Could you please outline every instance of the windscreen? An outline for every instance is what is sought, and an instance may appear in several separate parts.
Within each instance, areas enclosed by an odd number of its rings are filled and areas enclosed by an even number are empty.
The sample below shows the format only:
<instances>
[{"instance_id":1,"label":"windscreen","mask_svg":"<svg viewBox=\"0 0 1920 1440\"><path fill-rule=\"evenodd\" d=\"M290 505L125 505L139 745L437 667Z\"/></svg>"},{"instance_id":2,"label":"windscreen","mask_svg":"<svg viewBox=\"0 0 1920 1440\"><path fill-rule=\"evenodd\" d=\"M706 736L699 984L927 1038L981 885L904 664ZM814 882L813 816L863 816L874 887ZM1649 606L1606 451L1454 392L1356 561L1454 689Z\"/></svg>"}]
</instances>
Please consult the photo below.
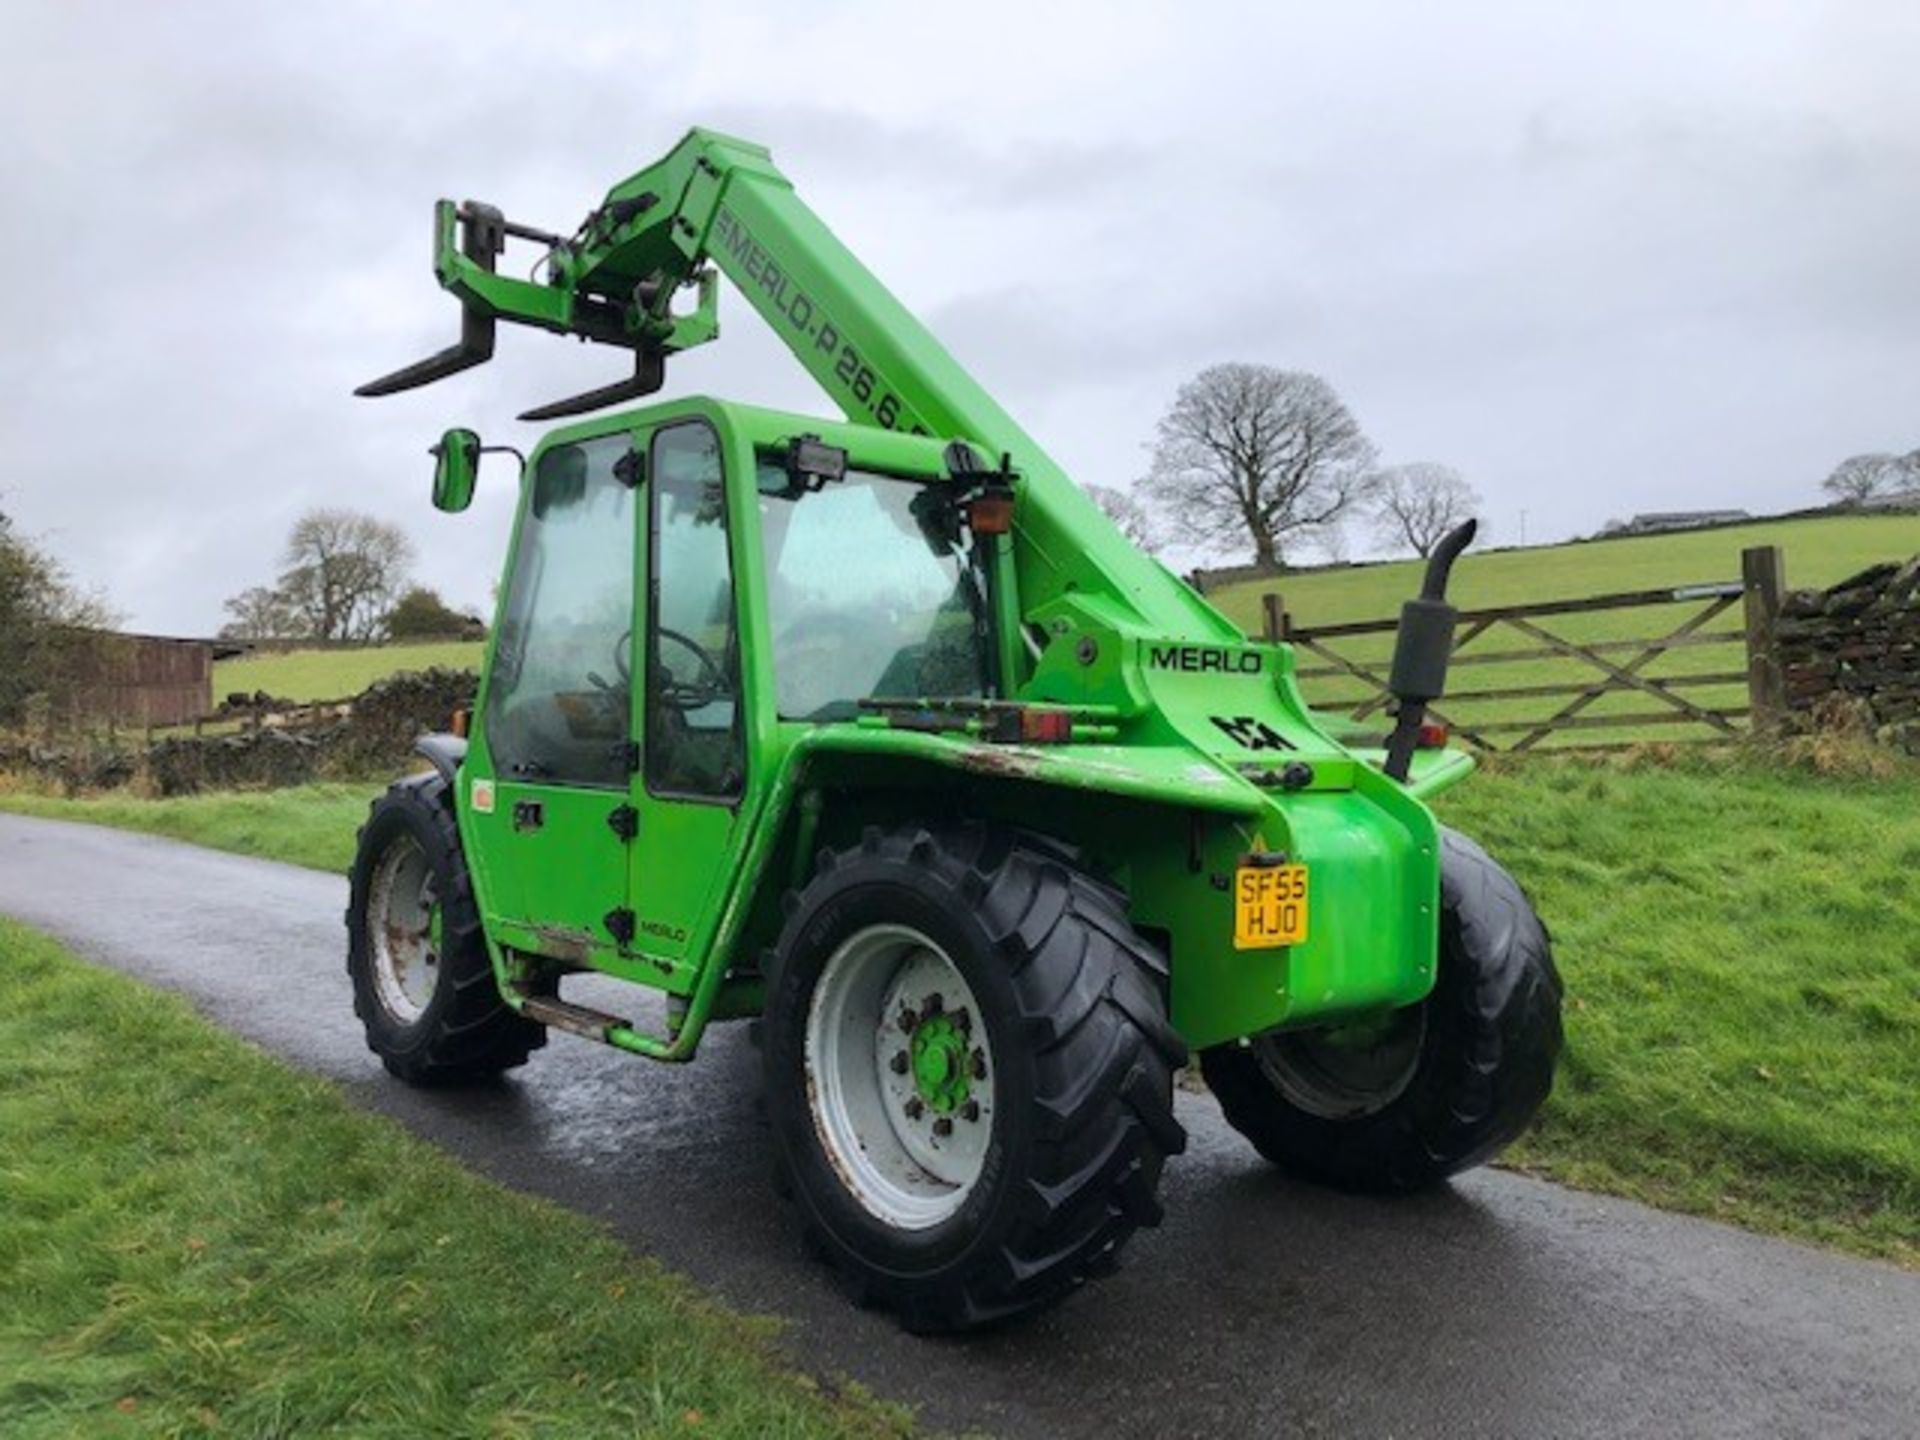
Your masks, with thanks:
<instances>
[{"instance_id":1,"label":"windscreen","mask_svg":"<svg viewBox=\"0 0 1920 1440\"><path fill-rule=\"evenodd\" d=\"M990 693L987 611L968 535L946 497L946 488L857 470L813 490L792 483L783 465L766 459L759 468L758 485L778 711L782 719L827 720L853 717L862 698L982 698Z\"/></svg>"}]
</instances>

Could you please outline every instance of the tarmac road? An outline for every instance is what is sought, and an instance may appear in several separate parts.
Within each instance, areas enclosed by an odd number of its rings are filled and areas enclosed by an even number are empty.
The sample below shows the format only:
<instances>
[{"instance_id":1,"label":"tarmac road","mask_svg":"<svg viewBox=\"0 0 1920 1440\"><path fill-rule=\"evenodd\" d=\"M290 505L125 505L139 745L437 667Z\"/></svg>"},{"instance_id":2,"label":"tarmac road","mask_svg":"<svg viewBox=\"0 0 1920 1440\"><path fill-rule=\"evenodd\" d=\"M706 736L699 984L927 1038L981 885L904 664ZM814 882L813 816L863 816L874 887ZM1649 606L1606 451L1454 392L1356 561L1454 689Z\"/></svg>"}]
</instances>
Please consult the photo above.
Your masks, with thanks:
<instances>
[{"instance_id":1,"label":"tarmac road","mask_svg":"<svg viewBox=\"0 0 1920 1440\"><path fill-rule=\"evenodd\" d=\"M1036 1436L1416 1435L1909 1436L1920 1434L1920 1276L1488 1170L1435 1194L1391 1203L1332 1195L1279 1180L1226 1128L1209 1097L1180 1096L1191 1148L1167 1170L1167 1223L1134 1239L1119 1272L1029 1323L979 1338L923 1341L847 1304L802 1250L767 1182L753 1055L741 1026L720 1027L691 1068L662 1067L561 1035L505 1083L466 1093L415 1092L390 1079L364 1047L343 971L345 882L329 875L104 829L0 815L0 910L59 935L86 957L186 994L209 1017L346 1090L497 1179L604 1220L628 1243L689 1274L736 1306L787 1316L794 1362L917 1405L934 1426Z\"/></svg>"}]
</instances>

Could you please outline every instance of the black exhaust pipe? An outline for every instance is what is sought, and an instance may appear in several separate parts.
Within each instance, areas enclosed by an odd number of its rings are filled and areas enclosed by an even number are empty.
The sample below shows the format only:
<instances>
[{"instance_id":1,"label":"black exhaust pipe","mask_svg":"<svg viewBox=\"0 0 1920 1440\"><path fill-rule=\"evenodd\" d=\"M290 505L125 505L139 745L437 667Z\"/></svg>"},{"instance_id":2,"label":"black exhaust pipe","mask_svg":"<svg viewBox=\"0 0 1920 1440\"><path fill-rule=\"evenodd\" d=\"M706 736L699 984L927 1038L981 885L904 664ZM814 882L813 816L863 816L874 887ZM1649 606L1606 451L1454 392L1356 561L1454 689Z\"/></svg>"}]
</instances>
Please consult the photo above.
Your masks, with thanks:
<instances>
[{"instance_id":1,"label":"black exhaust pipe","mask_svg":"<svg viewBox=\"0 0 1920 1440\"><path fill-rule=\"evenodd\" d=\"M1431 554L1420 596L1403 603L1388 688L1397 702L1395 726L1388 740L1385 774L1405 783L1429 704L1444 694L1458 611L1445 598L1452 566L1477 533L1477 521L1470 519L1446 535Z\"/></svg>"}]
</instances>

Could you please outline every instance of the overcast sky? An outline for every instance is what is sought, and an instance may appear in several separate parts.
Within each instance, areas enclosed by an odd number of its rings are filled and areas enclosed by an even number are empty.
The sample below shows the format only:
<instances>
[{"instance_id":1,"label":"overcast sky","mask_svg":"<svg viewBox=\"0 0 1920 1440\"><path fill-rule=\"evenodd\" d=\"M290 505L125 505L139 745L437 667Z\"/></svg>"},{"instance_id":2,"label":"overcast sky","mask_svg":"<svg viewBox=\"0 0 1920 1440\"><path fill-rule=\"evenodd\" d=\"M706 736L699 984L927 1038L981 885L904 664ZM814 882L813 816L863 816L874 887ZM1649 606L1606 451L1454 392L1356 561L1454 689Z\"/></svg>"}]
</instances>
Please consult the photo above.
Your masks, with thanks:
<instances>
[{"instance_id":1,"label":"overcast sky","mask_svg":"<svg viewBox=\"0 0 1920 1440\"><path fill-rule=\"evenodd\" d=\"M486 603L511 505L506 471L483 472L481 500L461 518L430 510L426 444L453 422L524 447L536 432L510 418L525 405L617 378L625 357L508 328L493 366L395 400L352 400L351 386L450 342L458 313L428 274L429 206L437 196L483 198L530 222L568 231L609 187L703 123L767 143L804 198L1079 480L1126 486L1142 472L1151 425L1180 381L1210 362L1241 360L1316 371L1335 384L1387 461L1442 460L1469 476L1501 541L1565 537L1642 508L1794 507L1850 452L1920 447L1920 5L1882 4L1044 5L450 5L11 4L0 61L0 506L145 630L198 634L222 623L221 600L272 575L287 525L312 504L350 504L402 524L420 548L419 577L466 606ZM744 304L723 295L724 339L674 364L667 386L821 412L830 408Z\"/></svg>"}]
</instances>

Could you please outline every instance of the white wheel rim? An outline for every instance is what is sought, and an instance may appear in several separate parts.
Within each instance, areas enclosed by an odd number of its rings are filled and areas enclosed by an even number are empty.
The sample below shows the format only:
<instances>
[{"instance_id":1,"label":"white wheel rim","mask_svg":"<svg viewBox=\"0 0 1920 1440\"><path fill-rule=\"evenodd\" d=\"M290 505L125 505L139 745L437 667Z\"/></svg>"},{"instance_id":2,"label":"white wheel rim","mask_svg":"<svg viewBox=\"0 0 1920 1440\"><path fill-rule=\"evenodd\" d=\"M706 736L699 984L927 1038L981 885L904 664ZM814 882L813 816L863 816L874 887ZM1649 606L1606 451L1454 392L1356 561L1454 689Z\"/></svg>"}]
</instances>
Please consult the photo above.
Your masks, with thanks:
<instances>
[{"instance_id":1,"label":"white wheel rim","mask_svg":"<svg viewBox=\"0 0 1920 1440\"><path fill-rule=\"evenodd\" d=\"M910 1230L929 1229L957 1213L980 1179L992 1137L994 1059L976 998L958 969L942 949L916 929L876 924L847 939L828 960L814 988L804 1041L807 1091L816 1131L838 1177L865 1210L892 1227Z\"/></svg>"},{"instance_id":2,"label":"white wheel rim","mask_svg":"<svg viewBox=\"0 0 1920 1440\"><path fill-rule=\"evenodd\" d=\"M435 992L439 969L439 913L432 874L421 846L409 836L395 839L382 854L370 882L366 921L372 978L377 999L386 1012L401 1024L413 1024L423 1015Z\"/></svg>"}]
</instances>

